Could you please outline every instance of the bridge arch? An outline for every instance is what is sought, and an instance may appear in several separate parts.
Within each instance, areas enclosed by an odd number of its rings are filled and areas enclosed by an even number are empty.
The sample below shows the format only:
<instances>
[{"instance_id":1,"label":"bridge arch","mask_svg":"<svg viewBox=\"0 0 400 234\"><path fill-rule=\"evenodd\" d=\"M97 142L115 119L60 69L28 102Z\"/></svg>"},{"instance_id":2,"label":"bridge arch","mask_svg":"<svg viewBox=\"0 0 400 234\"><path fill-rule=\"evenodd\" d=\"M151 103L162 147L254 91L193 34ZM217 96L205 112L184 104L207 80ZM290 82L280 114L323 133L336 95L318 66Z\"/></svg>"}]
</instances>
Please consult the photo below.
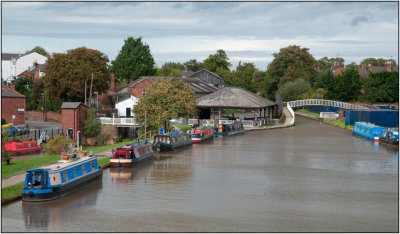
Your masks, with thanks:
<instances>
[{"instance_id":1,"label":"bridge arch","mask_svg":"<svg viewBox=\"0 0 400 234\"><path fill-rule=\"evenodd\" d=\"M286 102L288 106L289 104L291 108L307 106L329 106L336 107L344 109L366 110L370 110L367 107L360 105L349 103L337 101L320 99L306 99L302 100L298 100Z\"/></svg>"}]
</instances>

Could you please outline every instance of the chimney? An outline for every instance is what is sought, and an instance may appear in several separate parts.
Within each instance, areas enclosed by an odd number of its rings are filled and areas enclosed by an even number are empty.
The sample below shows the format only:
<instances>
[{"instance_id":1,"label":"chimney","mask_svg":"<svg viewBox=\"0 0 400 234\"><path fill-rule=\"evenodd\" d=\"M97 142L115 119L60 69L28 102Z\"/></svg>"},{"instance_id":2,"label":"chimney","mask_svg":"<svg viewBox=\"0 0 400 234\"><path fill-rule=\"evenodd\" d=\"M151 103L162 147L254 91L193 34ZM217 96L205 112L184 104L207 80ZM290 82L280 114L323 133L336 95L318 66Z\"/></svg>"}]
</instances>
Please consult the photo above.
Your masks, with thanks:
<instances>
[{"instance_id":1,"label":"chimney","mask_svg":"<svg viewBox=\"0 0 400 234\"><path fill-rule=\"evenodd\" d=\"M386 61L385 66L387 71L391 71L391 61Z\"/></svg>"},{"instance_id":2,"label":"chimney","mask_svg":"<svg viewBox=\"0 0 400 234\"><path fill-rule=\"evenodd\" d=\"M185 64L185 72L187 72L188 71L187 64Z\"/></svg>"},{"instance_id":3,"label":"chimney","mask_svg":"<svg viewBox=\"0 0 400 234\"><path fill-rule=\"evenodd\" d=\"M372 65L370 64L368 64L368 70L372 72Z\"/></svg>"},{"instance_id":4,"label":"chimney","mask_svg":"<svg viewBox=\"0 0 400 234\"><path fill-rule=\"evenodd\" d=\"M38 68L38 64L39 65L37 61L36 60L33 64L34 67Z\"/></svg>"},{"instance_id":5,"label":"chimney","mask_svg":"<svg viewBox=\"0 0 400 234\"><path fill-rule=\"evenodd\" d=\"M114 74L111 74L111 78L110 89L114 91L115 89L115 78Z\"/></svg>"}]
</instances>

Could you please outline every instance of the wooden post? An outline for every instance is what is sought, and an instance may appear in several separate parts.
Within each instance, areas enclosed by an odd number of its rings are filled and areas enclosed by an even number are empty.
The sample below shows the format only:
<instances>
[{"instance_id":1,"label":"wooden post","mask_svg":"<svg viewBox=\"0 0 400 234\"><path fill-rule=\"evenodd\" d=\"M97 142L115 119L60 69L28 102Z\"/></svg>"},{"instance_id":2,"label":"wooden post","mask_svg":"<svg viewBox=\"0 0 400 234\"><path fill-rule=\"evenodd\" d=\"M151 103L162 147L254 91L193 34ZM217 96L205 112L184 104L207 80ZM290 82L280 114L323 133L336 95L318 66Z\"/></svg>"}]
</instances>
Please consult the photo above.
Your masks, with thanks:
<instances>
[{"instance_id":1,"label":"wooden post","mask_svg":"<svg viewBox=\"0 0 400 234\"><path fill-rule=\"evenodd\" d=\"M221 115L221 108L219 108L219 121L220 123Z\"/></svg>"}]
</instances>

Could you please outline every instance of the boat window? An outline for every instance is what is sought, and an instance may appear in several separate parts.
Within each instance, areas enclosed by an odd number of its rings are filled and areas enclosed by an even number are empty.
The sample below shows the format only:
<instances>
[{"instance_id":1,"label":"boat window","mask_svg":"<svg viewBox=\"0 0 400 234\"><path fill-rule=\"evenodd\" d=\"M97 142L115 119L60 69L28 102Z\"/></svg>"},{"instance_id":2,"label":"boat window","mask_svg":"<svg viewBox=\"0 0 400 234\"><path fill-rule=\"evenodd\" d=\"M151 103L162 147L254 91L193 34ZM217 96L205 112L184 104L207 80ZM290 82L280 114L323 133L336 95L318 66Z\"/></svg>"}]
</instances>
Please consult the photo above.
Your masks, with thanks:
<instances>
[{"instance_id":1,"label":"boat window","mask_svg":"<svg viewBox=\"0 0 400 234\"><path fill-rule=\"evenodd\" d=\"M67 182L69 178L68 177L68 173L66 170L64 173L63 171L63 175L64 177L66 182Z\"/></svg>"},{"instance_id":2,"label":"boat window","mask_svg":"<svg viewBox=\"0 0 400 234\"><path fill-rule=\"evenodd\" d=\"M85 165L82 165L82 174L85 174L86 173L86 169Z\"/></svg>"},{"instance_id":3,"label":"boat window","mask_svg":"<svg viewBox=\"0 0 400 234\"><path fill-rule=\"evenodd\" d=\"M94 170L95 169L94 164L94 162L91 162L90 164L92 169Z\"/></svg>"},{"instance_id":4,"label":"boat window","mask_svg":"<svg viewBox=\"0 0 400 234\"><path fill-rule=\"evenodd\" d=\"M54 175L53 179L55 182L56 179Z\"/></svg>"},{"instance_id":5,"label":"boat window","mask_svg":"<svg viewBox=\"0 0 400 234\"><path fill-rule=\"evenodd\" d=\"M31 146L30 142L29 144L28 142L28 148L32 147Z\"/></svg>"},{"instance_id":6,"label":"boat window","mask_svg":"<svg viewBox=\"0 0 400 234\"><path fill-rule=\"evenodd\" d=\"M77 177L77 170L78 169L74 168L74 175L76 179Z\"/></svg>"}]
</instances>

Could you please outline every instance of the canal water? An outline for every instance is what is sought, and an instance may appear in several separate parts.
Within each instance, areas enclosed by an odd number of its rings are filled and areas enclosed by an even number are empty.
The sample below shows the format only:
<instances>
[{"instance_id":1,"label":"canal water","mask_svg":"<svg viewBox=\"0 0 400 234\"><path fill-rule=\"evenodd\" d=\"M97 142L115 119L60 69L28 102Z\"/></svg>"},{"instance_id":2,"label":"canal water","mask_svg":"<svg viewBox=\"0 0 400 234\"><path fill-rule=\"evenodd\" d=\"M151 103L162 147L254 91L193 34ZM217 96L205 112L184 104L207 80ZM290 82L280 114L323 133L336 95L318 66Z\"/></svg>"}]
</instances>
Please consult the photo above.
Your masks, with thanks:
<instances>
[{"instance_id":1,"label":"canal water","mask_svg":"<svg viewBox=\"0 0 400 234\"><path fill-rule=\"evenodd\" d=\"M219 137L208 143L198 144L174 153L158 155L154 161L142 167L130 169L105 169L102 183L59 200L40 203L30 203L19 201L2 207L2 232L9 232L275 232L398 232L398 152L389 150L374 143L352 136L351 132L301 117L297 117L296 126L289 128L248 132L244 135L232 137Z\"/></svg>"}]
</instances>

